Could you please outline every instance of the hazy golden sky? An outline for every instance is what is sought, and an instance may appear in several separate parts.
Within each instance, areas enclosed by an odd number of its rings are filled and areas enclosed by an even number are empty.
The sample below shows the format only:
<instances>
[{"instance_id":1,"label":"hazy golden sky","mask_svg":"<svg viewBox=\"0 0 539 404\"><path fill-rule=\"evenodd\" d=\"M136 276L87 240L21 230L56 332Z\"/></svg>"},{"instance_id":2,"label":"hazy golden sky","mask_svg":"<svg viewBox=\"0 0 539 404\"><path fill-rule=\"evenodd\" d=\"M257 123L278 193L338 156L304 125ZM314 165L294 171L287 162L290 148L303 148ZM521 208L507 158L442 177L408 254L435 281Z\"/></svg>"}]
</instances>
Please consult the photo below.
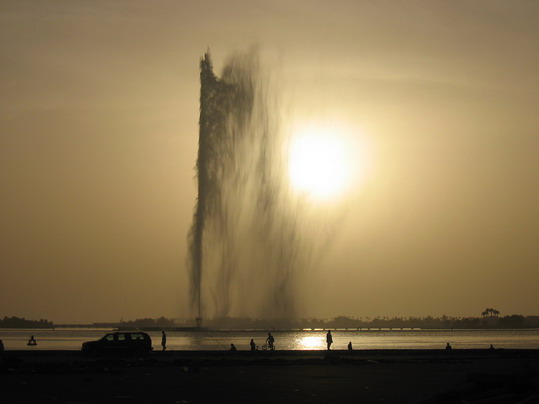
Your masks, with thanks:
<instances>
[{"instance_id":1,"label":"hazy golden sky","mask_svg":"<svg viewBox=\"0 0 539 404\"><path fill-rule=\"evenodd\" d=\"M262 61L276 74L286 97L307 120L329 119L345 123L365 148L362 158L370 163L362 181L337 203L339 211L326 214L332 218L330 242L317 268L308 269L302 299L304 316L480 315L486 306L498 309L503 314L539 314L539 104L539 2L534 0L404 1L168 1L0 0L0 317L13 315L64 322L111 321L158 316L187 317L186 239L195 201L194 169L198 136L199 59L209 46L217 72L230 52L258 45Z\"/></svg>"}]
</instances>

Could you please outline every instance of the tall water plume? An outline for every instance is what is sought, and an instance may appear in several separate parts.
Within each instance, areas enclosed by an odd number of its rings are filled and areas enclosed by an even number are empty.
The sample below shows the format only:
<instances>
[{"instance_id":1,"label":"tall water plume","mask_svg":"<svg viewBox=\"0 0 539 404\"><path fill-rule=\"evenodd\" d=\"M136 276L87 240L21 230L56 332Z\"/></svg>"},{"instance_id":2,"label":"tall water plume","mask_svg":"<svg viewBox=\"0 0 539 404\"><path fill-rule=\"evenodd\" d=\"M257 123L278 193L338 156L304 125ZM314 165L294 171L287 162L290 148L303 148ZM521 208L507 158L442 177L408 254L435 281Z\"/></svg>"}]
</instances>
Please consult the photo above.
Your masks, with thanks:
<instances>
[{"instance_id":1,"label":"tall water plume","mask_svg":"<svg viewBox=\"0 0 539 404\"><path fill-rule=\"evenodd\" d=\"M306 251L300 232L298 209L288 194L286 167L286 141L280 130L280 109L275 98L269 95L269 82L264 75L255 52L230 56L220 78L215 75L209 54L205 54L200 63L201 92L200 97L199 147L197 163L198 195L192 226L189 236L190 254L191 300L194 312L200 317L247 316L261 318L284 318L294 316L296 310L299 274Z\"/></svg>"}]
</instances>

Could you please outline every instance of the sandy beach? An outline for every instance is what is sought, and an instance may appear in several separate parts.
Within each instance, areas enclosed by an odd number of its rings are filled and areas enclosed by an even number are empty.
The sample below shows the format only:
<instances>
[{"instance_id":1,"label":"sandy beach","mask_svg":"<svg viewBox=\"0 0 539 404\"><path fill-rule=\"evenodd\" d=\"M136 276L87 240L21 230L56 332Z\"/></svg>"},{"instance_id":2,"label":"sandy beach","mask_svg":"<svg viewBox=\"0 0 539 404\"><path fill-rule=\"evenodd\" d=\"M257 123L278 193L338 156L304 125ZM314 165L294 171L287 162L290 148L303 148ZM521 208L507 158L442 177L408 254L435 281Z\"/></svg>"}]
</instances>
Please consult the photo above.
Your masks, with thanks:
<instances>
[{"instance_id":1,"label":"sandy beach","mask_svg":"<svg viewBox=\"0 0 539 404\"><path fill-rule=\"evenodd\" d=\"M122 356L87 358L74 351L6 351L1 354L0 377L2 403L205 403L229 402L242 403L271 403L282 402L305 403L517 403L539 403L539 350L455 350L448 352L441 350L403 350L337 351L276 351L272 352L184 351L153 352L143 357Z\"/></svg>"}]
</instances>

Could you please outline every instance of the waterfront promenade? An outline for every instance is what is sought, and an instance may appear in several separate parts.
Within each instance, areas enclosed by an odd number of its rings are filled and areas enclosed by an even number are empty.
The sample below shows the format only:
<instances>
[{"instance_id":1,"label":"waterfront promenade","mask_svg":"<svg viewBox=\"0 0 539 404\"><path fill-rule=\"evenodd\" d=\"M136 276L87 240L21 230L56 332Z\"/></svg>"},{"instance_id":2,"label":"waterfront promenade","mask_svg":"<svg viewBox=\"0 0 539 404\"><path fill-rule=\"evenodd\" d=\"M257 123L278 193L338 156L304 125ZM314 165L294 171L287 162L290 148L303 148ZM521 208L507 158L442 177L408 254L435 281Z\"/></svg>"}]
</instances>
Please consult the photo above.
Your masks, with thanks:
<instances>
[{"instance_id":1,"label":"waterfront promenade","mask_svg":"<svg viewBox=\"0 0 539 404\"><path fill-rule=\"evenodd\" d=\"M87 358L74 351L4 351L0 363L0 388L4 397L11 403L43 402L70 403L124 402L129 403L211 403L215 402L264 403L286 402L309 403L333 403L350 402L373 403L451 403L472 402L492 397L510 403L539 398L539 350L509 350L420 350L294 351L260 351L253 353L246 351L156 351L142 357L114 356Z\"/></svg>"}]
</instances>

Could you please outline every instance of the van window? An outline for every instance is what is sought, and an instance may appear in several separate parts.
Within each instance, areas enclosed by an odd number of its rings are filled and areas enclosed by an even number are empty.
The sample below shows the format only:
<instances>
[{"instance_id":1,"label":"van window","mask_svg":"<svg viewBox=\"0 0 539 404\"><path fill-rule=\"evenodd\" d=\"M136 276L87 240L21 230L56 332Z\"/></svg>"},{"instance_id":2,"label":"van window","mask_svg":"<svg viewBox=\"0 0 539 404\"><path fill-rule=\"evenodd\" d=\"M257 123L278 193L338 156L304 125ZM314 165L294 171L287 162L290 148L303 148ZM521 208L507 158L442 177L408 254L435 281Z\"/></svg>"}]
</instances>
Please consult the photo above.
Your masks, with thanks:
<instances>
[{"instance_id":1,"label":"van window","mask_svg":"<svg viewBox=\"0 0 539 404\"><path fill-rule=\"evenodd\" d=\"M113 342L114 340L114 334L107 334L103 339L108 342Z\"/></svg>"},{"instance_id":2,"label":"van window","mask_svg":"<svg viewBox=\"0 0 539 404\"><path fill-rule=\"evenodd\" d=\"M144 339L142 334L131 334L131 339L134 340L142 340Z\"/></svg>"},{"instance_id":3,"label":"van window","mask_svg":"<svg viewBox=\"0 0 539 404\"><path fill-rule=\"evenodd\" d=\"M118 341L125 341L126 339L126 338L125 334L121 333L117 334L118 336Z\"/></svg>"}]
</instances>

